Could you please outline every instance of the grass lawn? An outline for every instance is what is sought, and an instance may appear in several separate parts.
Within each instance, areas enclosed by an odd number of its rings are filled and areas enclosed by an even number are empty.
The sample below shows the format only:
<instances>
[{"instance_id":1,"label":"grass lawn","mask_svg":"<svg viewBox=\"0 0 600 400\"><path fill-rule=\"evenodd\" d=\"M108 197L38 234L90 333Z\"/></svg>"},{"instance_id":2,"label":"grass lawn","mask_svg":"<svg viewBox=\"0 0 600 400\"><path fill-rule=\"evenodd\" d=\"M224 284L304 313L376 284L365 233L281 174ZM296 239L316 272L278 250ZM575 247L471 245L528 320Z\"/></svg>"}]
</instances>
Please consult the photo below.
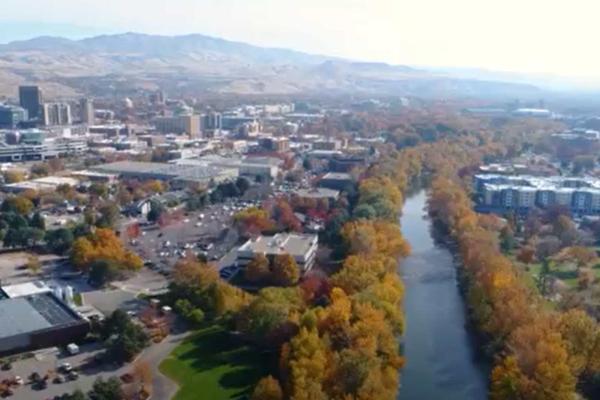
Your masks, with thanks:
<instances>
[{"instance_id":1,"label":"grass lawn","mask_svg":"<svg viewBox=\"0 0 600 400\"><path fill-rule=\"evenodd\" d=\"M160 365L161 372L175 381L179 384L179 389L173 400L213 400L238 399L250 394L259 379L268 374L268 358L249 346L241 345L236 341L231 339L228 333L220 325L216 324L198 330L175 349Z\"/></svg>"}]
</instances>

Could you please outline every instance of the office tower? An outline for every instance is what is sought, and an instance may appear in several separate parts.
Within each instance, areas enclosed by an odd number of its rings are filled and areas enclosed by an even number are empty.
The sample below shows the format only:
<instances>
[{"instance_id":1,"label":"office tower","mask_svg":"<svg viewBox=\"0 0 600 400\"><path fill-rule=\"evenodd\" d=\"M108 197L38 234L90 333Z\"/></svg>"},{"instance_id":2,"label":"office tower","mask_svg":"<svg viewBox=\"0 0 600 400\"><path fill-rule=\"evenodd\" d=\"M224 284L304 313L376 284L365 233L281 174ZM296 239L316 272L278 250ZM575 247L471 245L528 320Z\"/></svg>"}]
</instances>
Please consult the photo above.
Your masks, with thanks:
<instances>
[{"instance_id":1,"label":"office tower","mask_svg":"<svg viewBox=\"0 0 600 400\"><path fill-rule=\"evenodd\" d=\"M41 106L43 101L43 97L42 90L37 86L19 86L19 96L20 106L27 110L29 119L36 119L40 117L41 110Z\"/></svg>"},{"instance_id":2,"label":"office tower","mask_svg":"<svg viewBox=\"0 0 600 400\"><path fill-rule=\"evenodd\" d=\"M27 110L21 107L10 105L6 105L0 104L0 128L4 128L13 129L17 127L20 123L25 121L28 119Z\"/></svg>"},{"instance_id":3,"label":"office tower","mask_svg":"<svg viewBox=\"0 0 600 400\"><path fill-rule=\"evenodd\" d=\"M166 100L166 96L164 92L165 91L159 90L150 95L150 102L155 105L161 105L165 104Z\"/></svg>"},{"instance_id":4,"label":"office tower","mask_svg":"<svg viewBox=\"0 0 600 400\"><path fill-rule=\"evenodd\" d=\"M43 111L42 115L44 125L48 126L61 125L69 125L72 123L70 107L69 104L63 103L45 103L42 107Z\"/></svg>"},{"instance_id":5,"label":"office tower","mask_svg":"<svg viewBox=\"0 0 600 400\"><path fill-rule=\"evenodd\" d=\"M94 113L95 113L94 109L93 100L88 98L85 98L80 100L80 117L83 124L93 125L95 120Z\"/></svg>"},{"instance_id":6,"label":"office tower","mask_svg":"<svg viewBox=\"0 0 600 400\"><path fill-rule=\"evenodd\" d=\"M222 114L214 112L210 112L202 117L202 129L209 131L218 131L222 129Z\"/></svg>"}]
</instances>

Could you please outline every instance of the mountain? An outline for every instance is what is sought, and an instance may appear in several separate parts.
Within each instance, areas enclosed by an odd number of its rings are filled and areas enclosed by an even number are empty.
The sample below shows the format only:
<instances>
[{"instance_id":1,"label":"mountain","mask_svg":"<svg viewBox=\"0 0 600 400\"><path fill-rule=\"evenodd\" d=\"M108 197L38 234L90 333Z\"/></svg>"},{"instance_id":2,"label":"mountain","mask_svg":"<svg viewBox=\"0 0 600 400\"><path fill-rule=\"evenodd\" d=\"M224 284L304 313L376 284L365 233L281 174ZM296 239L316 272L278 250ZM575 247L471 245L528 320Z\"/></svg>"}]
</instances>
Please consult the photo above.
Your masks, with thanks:
<instances>
[{"instance_id":1,"label":"mountain","mask_svg":"<svg viewBox=\"0 0 600 400\"><path fill-rule=\"evenodd\" d=\"M192 96L204 93L257 94L331 93L348 93L431 96L485 96L490 97L538 96L540 90L534 86L454 77L421 69L378 63L360 62L284 49L261 47L198 34L178 36L163 36L132 33L104 35L77 40L46 36L0 45L0 96L14 96L18 85L26 82L40 84L50 96L69 97L85 94L104 96L127 94L137 90L152 90L160 87L166 90Z\"/></svg>"}]
</instances>

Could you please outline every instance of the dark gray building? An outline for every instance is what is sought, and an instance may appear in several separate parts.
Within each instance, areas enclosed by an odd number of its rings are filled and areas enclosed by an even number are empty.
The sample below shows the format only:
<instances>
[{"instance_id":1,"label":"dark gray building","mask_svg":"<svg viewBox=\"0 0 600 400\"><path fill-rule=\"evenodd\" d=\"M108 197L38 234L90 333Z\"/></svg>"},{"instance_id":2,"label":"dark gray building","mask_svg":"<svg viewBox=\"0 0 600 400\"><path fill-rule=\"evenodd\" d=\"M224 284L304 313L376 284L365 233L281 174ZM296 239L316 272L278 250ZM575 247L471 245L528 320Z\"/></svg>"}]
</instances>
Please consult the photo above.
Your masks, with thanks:
<instances>
[{"instance_id":1,"label":"dark gray building","mask_svg":"<svg viewBox=\"0 0 600 400\"><path fill-rule=\"evenodd\" d=\"M27 110L29 119L38 119L41 115L41 110L43 101L43 97L42 90L37 86L19 86L19 96L20 106Z\"/></svg>"},{"instance_id":2,"label":"dark gray building","mask_svg":"<svg viewBox=\"0 0 600 400\"><path fill-rule=\"evenodd\" d=\"M0 345L0 356L12 354L44 348L58 346L63 346L81 339L89 332L89 323L58 298L51 292L36 294L27 296L10 298L0 289Z\"/></svg>"}]
</instances>

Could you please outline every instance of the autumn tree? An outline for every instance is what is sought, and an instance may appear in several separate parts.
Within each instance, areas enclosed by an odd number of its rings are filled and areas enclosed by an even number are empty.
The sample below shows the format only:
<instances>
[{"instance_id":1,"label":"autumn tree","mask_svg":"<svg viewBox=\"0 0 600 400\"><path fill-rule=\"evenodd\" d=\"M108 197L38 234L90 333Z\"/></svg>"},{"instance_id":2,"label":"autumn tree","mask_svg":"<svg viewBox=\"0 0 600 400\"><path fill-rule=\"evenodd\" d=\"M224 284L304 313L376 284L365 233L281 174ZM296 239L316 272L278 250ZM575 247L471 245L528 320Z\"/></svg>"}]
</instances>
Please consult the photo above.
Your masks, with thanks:
<instances>
[{"instance_id":1,"label":"autumn tree","mask_svg":"<svg viewBox=\"0 0 600 400\"><path fill-rule=\"evenodd\" d=\"M300 270L293 256L289 254L278 254L274 256L271 269L271 278L274 284L282 286L289 286L297 283L300 276Z\"/></svg>"},{"instance_id":2,"label":"autumn tree","mask_svg":"<svg viewBox=\"0 0 600 400\"><path fill-rule=\"evenodd\" d=\"M0 207L0 210L4 212L13 212L17 213L21 215L27 215L33 210L34 206L31 200L25 197L21 196L10 196L5 199Z\"/></svg>"},{"instance_id":3,"label":"autumn tree","mask_svg":"<svg viewBox=\"0 0 600 400\"><path fill-rule=\"evenodd\" d=\"M102 260L111 261L119 265L128 270L139 270L143 264L141 258L131 251L126 249L121 241L111 229L98 228L87 236L76 239L73 245L71 255L71 260L77 269L87 270L93 261Z\"/></svg>"},{"instance_id":4,"label":"autumn tree","mask_svg":"<svg viewBox=\"0 0 600 400\"><path fill-rule=\"evenodd\" d=\"M37 275L41 272L42 268L42 265L38 257L33 255L29 255L28 258L26 265L27 270L33 275Z\"/></svg>"},{"instance_id":5,"label":"autumn tree","mask_svg":"<svg viewBox=\"0 0 600 400\"><path fill-rule=\"evenodd\" d=\"M274 224L266 210L256 207L250 207L235 214L233 218L236 225L241 235L247 237L261 233L265 231L273 229Z\"/></svg>"},{"instance_id":6,"label":"autumn tree","mask_svg":"<svg viewBox=\"0 0 600 400\"><path fill-rule=\"evenodd\" d=\"M283 392L281 388L279 383L273 376L269 375L269 376L262 378L257 384L254 390L252 395L251 400L283 400Z\"/></svg>"},{"instance_id":7,"label":"autumn tree","mask_svg":"<svg viewBox=\"0 0 600 400\"><path fill-rule=\"evenodd\" d=\"M261 253L256 255L246 266L244 272L244 276L247 281L254 283L258 283L265 282L269 278L270 274L269 261L265 255Z\"/></svg>"},{"instance_id":8,"label":"autumn tree","mask_svg":"<svg viewBox=\"0 0 600 400\"><path fill-rule=\"evenodd\" d=\"M4 172L3 174L4 180L7 184L16 183L20 182L25 180L25 175L24 171L12 169L14 170L9 170Z\"/></svg>"}]
</instances>

